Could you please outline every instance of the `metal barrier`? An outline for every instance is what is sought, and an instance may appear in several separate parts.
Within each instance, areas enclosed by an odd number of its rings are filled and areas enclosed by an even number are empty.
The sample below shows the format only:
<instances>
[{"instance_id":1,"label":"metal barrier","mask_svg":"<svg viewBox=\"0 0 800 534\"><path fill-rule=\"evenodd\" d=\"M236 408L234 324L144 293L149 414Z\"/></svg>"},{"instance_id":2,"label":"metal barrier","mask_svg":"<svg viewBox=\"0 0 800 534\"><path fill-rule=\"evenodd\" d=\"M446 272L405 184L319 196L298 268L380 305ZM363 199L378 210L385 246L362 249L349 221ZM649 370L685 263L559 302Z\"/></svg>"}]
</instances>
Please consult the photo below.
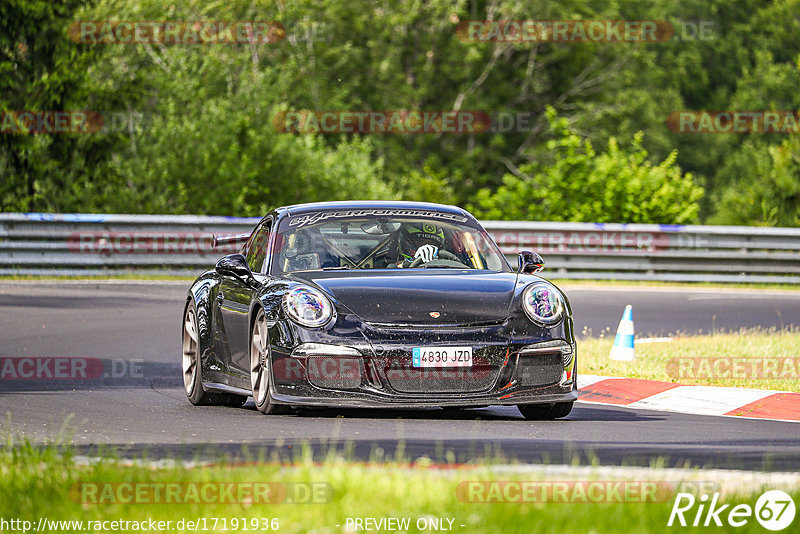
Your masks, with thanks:
<instances>
[{"instance_id":1,"label":"metal barrier","mask_svg":"<svg viewBox=\"0 0 800 534\"><path fill-rule=\"evenodd\" d=\"M484 225L515 267L517 251L527 249L540 252L548 263L543 275L551 278L733 282L800 283L800 228L782 228L624 224L487 221ZM187 216L3 213L0 217L0 275L45 275L49 276L139 274L194 275L212 266L219 257L235 249L211 250L212 235L250 232L260 218Z\"/></svg>"}]
</instances>

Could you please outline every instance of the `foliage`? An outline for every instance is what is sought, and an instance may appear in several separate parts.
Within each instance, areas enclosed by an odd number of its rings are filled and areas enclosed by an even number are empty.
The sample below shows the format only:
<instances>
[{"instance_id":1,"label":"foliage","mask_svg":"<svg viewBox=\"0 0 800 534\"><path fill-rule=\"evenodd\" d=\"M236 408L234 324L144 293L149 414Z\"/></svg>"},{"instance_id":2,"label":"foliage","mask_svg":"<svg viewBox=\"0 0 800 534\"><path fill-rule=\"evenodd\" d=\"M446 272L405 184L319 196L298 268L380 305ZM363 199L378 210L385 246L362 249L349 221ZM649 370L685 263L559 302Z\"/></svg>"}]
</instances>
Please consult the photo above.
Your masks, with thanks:
<instances>
[{"instance_id":1,"label":"foliage","mask_svg":"<svg viewBox=\"0 0 800 534\"><path fill-rule=\"evenodd\" d=\"M0 3L0 114L10 111L43 111L80 109L91 91L86 68L98 59L92 50L76 45L67 39L66 27L83 4L83 0L9 0ZM0 209L25 211L50 204L50 196L71 196L69 185L81 177L94 162L93 154L103 152L107 145L105 139L50 135L0 134ZM79 203L73 200L67 203L76 208ZM106 96L98 93L100 100Z\"/></svg>"},{"instance_id":2,"label":"foliage","mask_svg":"<svg viewBox=\"0 0 800 534\"><path fill-rule=\"evenodd\" d=\"M675 164L677 156L674 152L658 165L654 165L649 161L647 152L642 146L643 134L636 134L629 149L622 149L614 137L609 140L606 151L598 154L589 140L583 140L569 127L567 119L555 117L555 110L548 108L548 118L556 137L546 143L553 152L552 162L533 162L522 166L513 174L507 174L503 179L503 184L495 193L485 188L478 193L476 205L471 208L477 216L489 219L534 220L596 222L624 221L634 223L694 223L698 208L696 201L702 196L702 190L694 185L691 174L683 174Z\"/></svg>"},{"instance_id":3,"label":"foliage","mask_svg":"<svg viewBox=\"0 0 800 534\"><path fill-rule=\"evenodd\" d=\"M489 209L507 194L537 200L528 176L543 184L559 183L566 169L586 171L591 186L582 197L560 183L562 199L542 204L537 216L634 222L638 220L797 224L792 202L800 179L796 164L776 162L789 142L778 134L685 134L668 130L666 117L678 110L800 110L800 0L646 0L642 2L474 0L356 0L352 1L182 0L166 5L158 0L8 0L0 4L0 110L92 110L121 112L130 119L127 126L90 135L0 134L0 206L1 210L256 214L278 204L327 199L362 198L425 199ZM449 134L283 134L273 124L277 112L301 110L464 110L532 119L507 131ZM67 36L68 25L77 20L275 20L287 29L284 40L263 44L97 44L72 42ZM583 42L473 42L458 36L459 22L481 20L668 20L676 31L670 41L651 43ZM555 146L545 111L549 106L570 123L571 134L556 143L580 141L576 147ZM744 190L756 165L771 178ZM674 198L685 192L679 207L654 204ZM544 164L555 159L554 150L565 158L552 170ZM590 147L608 147L589 163ZM711 26L710 36L696 33L700 22ZM634 193L621 199L623 180ZM511 218L512 208L494 214Z\"/></svg>"},{"instance_id":4,"label":"foliage","mask_svg":"<svg viewBox=\"0 0 800 534\"><path fill-rule=\"evenodd\" d=\"M762 226L800 226L800 139L793 135L779 145L765 146L748 141L723 167L730 175L739 177L722 192L717 203L719 209L710 221L719 224L754 224Z\"/></svg>"}]
</instances>

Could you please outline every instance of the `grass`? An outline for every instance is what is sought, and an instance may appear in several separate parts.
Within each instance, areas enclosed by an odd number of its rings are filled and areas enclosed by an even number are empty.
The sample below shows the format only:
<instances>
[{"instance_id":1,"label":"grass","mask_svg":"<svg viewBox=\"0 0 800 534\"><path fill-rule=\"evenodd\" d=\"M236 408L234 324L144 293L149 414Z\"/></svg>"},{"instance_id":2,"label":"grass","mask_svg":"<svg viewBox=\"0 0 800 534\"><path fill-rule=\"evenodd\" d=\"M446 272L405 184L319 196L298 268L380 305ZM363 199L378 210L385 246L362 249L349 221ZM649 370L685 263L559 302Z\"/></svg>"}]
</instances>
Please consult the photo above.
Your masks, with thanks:
<instances>
[{"instance_id":1,"label":"grass","mask_svg":"<svg viewBox=\"0 0 800 534\"><path fill-rule=\"evenodd\" d=\"M312 463L309 456L301 457L292 465L258 462L236 465L219 464L189 468L180 465L155 467L146 463L127 463L106 459L82 464L75 462L71 450L52 446L41 448L9 441L0 451L0 519L26 519L36 525L39 519L94 521L118 520L129 521L171 521L173 526L166 532L176 532L177 521L206 518L207 532L252 532L252 519L277 519L280 533L314 532L319 534L346 532L347 518L410 518L409 532L418 532L414 525L419 518L453 518L452 531L470 533L575 533L664 532L674 500L674 491L662 496L658 502L619 502L607 503L568 502L482 503L468 502L462 489L470 481L537 480L565 481L570 476L523 473L504 470L494 472L492 466L464 469L431 469L424 463L355 464L333 456L319 465ZM223 504L213 503L87 503L81 495L85 488L106 487L107 483L124 483L143 487L161 483L182 483L183 487L215 487L214 482L267 483L293 488L312 483L325 488L316 503L296 504L243 501ZM754 504L762 489L749 488L740 492L723 492L723 502ZM752 518L739 532L764 532ZM796 502L800 502L800 489L788 489ZM606 474L602 477L583 480L610 480ZM212 528L213 519L218 517L216 530ZM720 532L724 529L710 528L707 532ZM182 490L180 499L190 494ZM62 527L58 531L78 531ZM239 528L233 528L235 518ZM223 517L227 528L222 528ZM132 531L122 528L114 531Z\"/></svg>"},{"instance_id":2,"label":"grass","mask_svg":"<svg viewBox=\"0 0 800 534\"><path fill-rule=\"evenodd\" d=\"M782 329L743 329L737 332L725 332L687 337L675 337L671 342L641 343L635 344L636 358L632 363L609 360L613 337L586 338L579 341L579 372L587 374L649 379L688 384L751 388L800 392L800 329L793 327ZM754 366L753 358L760 360Z\"/></svg>"}]
</instances>

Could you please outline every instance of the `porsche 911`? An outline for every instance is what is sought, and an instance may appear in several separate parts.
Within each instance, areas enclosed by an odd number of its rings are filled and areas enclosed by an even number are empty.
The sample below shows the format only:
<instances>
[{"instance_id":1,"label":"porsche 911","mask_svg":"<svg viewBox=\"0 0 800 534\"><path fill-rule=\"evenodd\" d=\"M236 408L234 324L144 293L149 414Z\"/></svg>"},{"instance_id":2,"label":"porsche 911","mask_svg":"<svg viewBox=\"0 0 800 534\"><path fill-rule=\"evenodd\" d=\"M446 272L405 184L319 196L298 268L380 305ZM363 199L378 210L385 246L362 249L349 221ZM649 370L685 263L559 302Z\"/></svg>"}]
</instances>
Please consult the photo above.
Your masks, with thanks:
<instances>
[{"instance_id":1,"label":"porsche 911","mask_svg":"<svg viewBox=\"0 0 800 534\"><path fill-rule=\"evenodd\" d=\"M374 408L468 407L515 405L526 419L553 419L568 416L577 397L576 350L570 306L564 293L551 283L535 274L543 268L543 259L535 252L521 252L514 270L480 223L462 208L428 203L351 201L302 204L278 208L265 215L250 235L219 237L219 243L242 243L239 252L222 257L214 268L200 275L190 287L183 312L183 380L190 403L242 406L251 395L258 410L267 415L307 406Z\"/></svg>"}]
</instances>

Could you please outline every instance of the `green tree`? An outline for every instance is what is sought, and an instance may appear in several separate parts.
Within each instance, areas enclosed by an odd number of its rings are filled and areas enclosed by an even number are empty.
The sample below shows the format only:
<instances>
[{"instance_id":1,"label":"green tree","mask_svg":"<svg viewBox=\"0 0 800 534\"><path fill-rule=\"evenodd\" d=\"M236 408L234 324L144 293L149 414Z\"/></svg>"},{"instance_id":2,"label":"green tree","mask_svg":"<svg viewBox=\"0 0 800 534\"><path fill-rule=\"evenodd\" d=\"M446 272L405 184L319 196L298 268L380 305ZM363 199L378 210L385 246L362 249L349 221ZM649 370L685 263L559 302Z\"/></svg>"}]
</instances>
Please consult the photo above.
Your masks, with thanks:
<instances>
[{"instance_id":1,"label":"green tree","mask_svg":"<svg viewBox=\"0 0 800 534\"><path fill-rule=\"evenodd\" d=\"M78 46L68 39L66 29L75 13L85 4L84 0L4 0L0 5L0 113L19 111L51 111L85 108L89 95L87 68L97 59L93 51ZM60 205L52 197L71 196L70 185L73 180L99 159L105 158L106 141L74 135L41 135L22 133L0 134L0 210L47 210Z\"/></svg>"},{"instance_id":2,"label":"green tree","mask_svg":"<svg viewBox=\"0 0 800 534\"><path fill-rule=\"evenodd\" d=\"M754 224L764 226L800 226L800 139L793 135L778 145L766 146L761 143L750 141L728 161L722 170L738 178L718 194L717 210L710 222L714 224Z\"/></svg>"},{"instance_id":3,"label":"green tree","mask_svg":"<svg viewBox=\"0 0 800 534\"><path fill-rule=\"evenodd\" d=\"M298 72L309 67L297 59L307 56L307 42L297 42L297 38L314 39L300 33L309 29L298 22L304 15L296 12L287 18L282 6L273 2L246 2L239 0L223 3L188 0L174 5L166 18L161 1L100 0L81 17L90 20L275 20L284 23L289 38L276 44L175 45L158 43L138 45L111 44L103 46L103 58L88 70L95 86L113 90L127 79L139 79L140 94L133 94L121 107L132 112L132 129L115 134L126 140L109 150L110 156L95 178L74 183L85 201L80 209L121 212L257 215L279 205L320 200L394 197L394 190L381 179L383 161L374 155L375 139L286 134L280 133L273 123L277 114L313 92L313 88L302 88L306 78Z\"/></svg>"},{"instance_id":4,"label":"green tree","mask_svg":"<svg viewBox=\"0 0 800 534\"><path fill-rule=\"evenodd\" d=\"M546 144L552 152L552 161L525 164L503 178L503 185L495 191L484 189L479 192L475 203L471 208L477 216L487 219L641 223L690 223L696 220L702 189L695 185L691 174L684 174L676 164L677 153L674 152L658 165L650 164L646 150L642 146L642 133L635 134L629 149L622 149L615 138L610 138L605 152L597 153L590 141L583 139L569 128L568 119L556 117L554 109L549 108L548 118L555 137Z\"/></svg>"}]
</instances>

